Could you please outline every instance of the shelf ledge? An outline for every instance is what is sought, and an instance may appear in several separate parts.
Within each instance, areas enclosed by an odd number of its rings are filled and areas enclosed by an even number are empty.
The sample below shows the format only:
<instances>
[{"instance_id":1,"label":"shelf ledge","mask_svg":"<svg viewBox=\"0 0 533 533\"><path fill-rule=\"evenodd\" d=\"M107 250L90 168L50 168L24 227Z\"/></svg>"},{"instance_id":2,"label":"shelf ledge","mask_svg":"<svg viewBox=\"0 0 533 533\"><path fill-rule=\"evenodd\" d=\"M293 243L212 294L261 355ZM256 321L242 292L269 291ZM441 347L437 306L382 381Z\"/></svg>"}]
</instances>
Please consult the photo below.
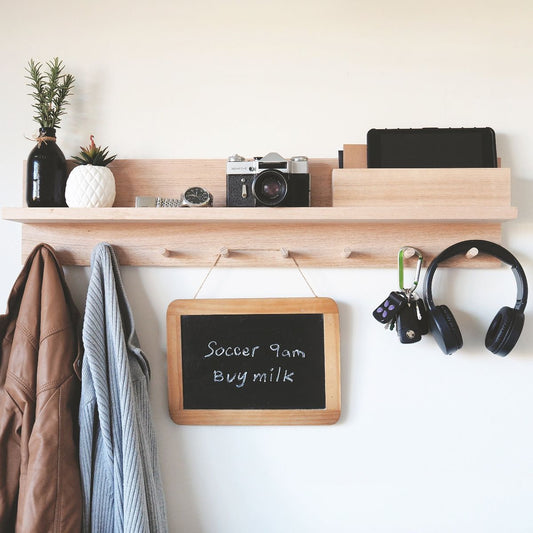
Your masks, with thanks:
<instances>
[{"instance_id":1,"label":"shelf ledge","mask_svg":"<svg viewBox=\"0 0 533 533\"><path fill-rule=\"evenodd\" d=\"M340 223L410 221L457 222L467 221L490 222L502 222L517 218L517 208L512 206L461 206L426 205L418 206L305 207L301 208L238 208L232 207L196 208L141 208L123 207L101 208L26 208L6 207L2 208L2 219L27 224L63 224L67 223L90 224L143 223L149 224L194 222L199 223L271 223L297 224L303 222L310 222L322 224Z\"/></svg>"}]
</instances>

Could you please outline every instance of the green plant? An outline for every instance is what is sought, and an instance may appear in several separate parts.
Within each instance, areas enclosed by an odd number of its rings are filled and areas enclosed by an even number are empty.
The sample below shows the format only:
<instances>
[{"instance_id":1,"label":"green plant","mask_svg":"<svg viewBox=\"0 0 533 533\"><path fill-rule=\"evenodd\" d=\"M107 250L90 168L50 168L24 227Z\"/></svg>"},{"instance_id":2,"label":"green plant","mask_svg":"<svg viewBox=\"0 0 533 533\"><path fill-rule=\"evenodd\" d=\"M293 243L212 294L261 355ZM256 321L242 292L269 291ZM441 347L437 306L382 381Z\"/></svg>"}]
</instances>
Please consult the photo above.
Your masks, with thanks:
<instances>
[{"instance_id":1,"label":"green plant","mask_svg":"<svg viewBox=\"0 0 533 533\"><path fill-rule=\"evenodd\" d=\"M39 123L41 128L58 128L62 117L65 113L64 107L68 105L67 97L71 95L75 80L73 75L63 73L64 67L63 62L56 57L52 60L46 63L47 70L43 73L43 65L31 58L26 69L28 75L25 77L31 81L27 85L34 90L30 95L34 98L34 102L32 106L36 113L32 119Z\"/></svg>"},{"instance_id":2,"label":"green plant","mask_svg":"<svg viewBox=\"0 0 533 533\"><path fill-rule=\"evenodd\" d=\"M116 154L108 157L108 146L102 149L101 146L96 146L94 140L94 136L90 135L90 144L86 147L80 147L81 151L79 156L72 156L73 159L80 164L85 165L90 164L94 166L106 166L116 158Z\"/></svg>"}]
</instances>

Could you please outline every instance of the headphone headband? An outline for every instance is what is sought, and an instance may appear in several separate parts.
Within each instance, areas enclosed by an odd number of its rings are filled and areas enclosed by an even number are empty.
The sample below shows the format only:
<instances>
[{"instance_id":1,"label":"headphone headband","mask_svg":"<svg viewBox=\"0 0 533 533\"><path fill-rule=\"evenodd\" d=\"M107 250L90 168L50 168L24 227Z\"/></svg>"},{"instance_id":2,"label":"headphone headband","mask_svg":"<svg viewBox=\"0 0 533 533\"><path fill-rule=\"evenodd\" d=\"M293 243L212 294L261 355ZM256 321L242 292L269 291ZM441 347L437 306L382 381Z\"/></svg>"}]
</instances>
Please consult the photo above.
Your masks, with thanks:
<instances>
[{"instance_id":1,"label":"headphone headband","mask_svg":"<svg viewBox=\"0 0 533 533\"><path fill-rule=\"evenodd\" d=\"M432 290L432 282L435 271L440 263L454 256L464 254L470 249L475 247L481 252L490 255L511 266L517 285L517 297L514 309L523 312L527 304L528 290L527 280L523 269L519 262L513 254L498 244L484 240L467 240L455 244L447 248L434 259L428 267L424 281L424 296L429 309L434 309L435 305L433 301Z\"/></svg>"}]
</instances>

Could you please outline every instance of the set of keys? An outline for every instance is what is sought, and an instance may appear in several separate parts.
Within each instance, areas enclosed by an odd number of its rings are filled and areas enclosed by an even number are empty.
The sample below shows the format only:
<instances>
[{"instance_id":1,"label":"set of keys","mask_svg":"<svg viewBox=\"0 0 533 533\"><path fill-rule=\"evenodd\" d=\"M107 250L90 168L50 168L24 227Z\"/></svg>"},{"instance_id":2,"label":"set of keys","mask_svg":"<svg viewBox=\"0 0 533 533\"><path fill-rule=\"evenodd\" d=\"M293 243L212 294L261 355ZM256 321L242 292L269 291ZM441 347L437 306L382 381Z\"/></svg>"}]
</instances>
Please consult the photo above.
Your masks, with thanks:
<instances>
[{"instance_id":1,"label":"set of keys","mask_svg":"<svg viewBox=\"0 0 533 533\"><path fill-rule=\"evenodd\" d=\"M373 311L373 317L390 330L396 329L400 342L406 344L418 342L428 331L427 313L424 302L415 293L419 280L423 257L419 251L411 247L404 247L400 249L398 257L399 283L400 290L391 292L387 298ZM415 276L412 286L408 288L404 288L404 259L407 251L412 251L417 257L417 264Z\"/></svg>"}]
</instances>

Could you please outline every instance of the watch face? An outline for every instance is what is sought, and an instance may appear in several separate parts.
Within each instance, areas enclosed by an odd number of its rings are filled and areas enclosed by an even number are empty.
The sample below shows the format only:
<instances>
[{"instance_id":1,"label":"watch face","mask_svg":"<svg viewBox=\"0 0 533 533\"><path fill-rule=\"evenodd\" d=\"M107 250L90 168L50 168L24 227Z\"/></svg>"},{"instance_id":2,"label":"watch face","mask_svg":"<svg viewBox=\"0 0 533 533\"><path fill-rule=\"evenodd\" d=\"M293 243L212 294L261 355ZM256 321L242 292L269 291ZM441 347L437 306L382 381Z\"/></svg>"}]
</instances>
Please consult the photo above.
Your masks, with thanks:
<instances>
[{"instance_id":1,"label":"watch face","mask_svg":"<svg viewBox=\"0 0 533 533\"><path fill-rule=\"evenodd\" d=\"M208 191L200 187L191 187L185 191L184 196L185 200L190 204L195 205L203 205L209 203L210 199L210 195Z\"/></svg>"}]
</instances>

